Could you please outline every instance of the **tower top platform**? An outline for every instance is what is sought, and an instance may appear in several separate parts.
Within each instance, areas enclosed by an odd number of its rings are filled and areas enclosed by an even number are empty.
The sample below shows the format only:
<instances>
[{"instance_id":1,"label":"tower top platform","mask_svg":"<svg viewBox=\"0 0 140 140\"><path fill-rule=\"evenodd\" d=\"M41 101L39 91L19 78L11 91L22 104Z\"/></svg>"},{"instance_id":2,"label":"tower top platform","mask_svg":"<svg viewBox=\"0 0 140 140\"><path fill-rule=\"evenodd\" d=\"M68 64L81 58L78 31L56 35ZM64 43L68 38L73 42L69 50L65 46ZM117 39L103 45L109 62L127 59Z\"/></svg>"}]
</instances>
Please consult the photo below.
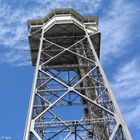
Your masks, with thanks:
<instances>
[{"instance_id":1,"label":"tower top platform","mask_svg":"<svg viewBox=\"0 0 140 140\"><path fill-rule=\"evenodd\" d=\"M32 19L27 21L29 33L28 39L29 39L30 48L32 64L34 66L36 65L36 61L37 59L40 42L41 35L42 31L43 28L44 32L43 38L48 41L52 42L58 45L60 45L67 48L68 47L73 44L77 41L81 39L85 36L86 36L85 31L85 26L90 37L93 44L94 44L95 50L99 58L100 50L100 34L98 30L98 17L93 16L89 17L84 17L74 10L70 8L61 8L59 9L55 9L51 11L44 17L40 19Z\"/></svg>"}]
</instances>

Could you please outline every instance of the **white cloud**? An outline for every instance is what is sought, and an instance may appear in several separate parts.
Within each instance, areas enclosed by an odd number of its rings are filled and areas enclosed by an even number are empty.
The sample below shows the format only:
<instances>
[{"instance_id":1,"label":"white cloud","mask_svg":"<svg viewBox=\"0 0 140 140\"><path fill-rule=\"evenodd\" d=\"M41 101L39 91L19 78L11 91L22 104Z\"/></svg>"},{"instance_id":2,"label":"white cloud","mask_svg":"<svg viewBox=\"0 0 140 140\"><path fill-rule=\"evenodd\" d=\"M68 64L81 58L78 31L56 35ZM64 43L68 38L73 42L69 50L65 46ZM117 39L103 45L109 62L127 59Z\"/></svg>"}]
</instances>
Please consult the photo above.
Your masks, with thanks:
<instances>
[{"instance_id":1,"label":"white cloud","mask_svg":"<svg viewBox=\"0 0 140 140\"><path fill-rule=\"evenodd\" d=\"M140 83L140 62L138 61L139 59L137 58L123 65L118 66L118 69L113 78L112 85L114 91L121 108L127 121L130 126L134 126L138 128L140 128L139 123L138 125L137 121L140 121L140 86L139 87Z\"/></svg>"},{"instance_id":2,"label":"white cloud","mask_svg":"<svg viewBox=\"0 0 140 140\"><path fill-rule=\"evenodd\" d=\"M46 15L51 9L63 7L68 7L73 8L82 14L87 15L93 15L103 10L104 9L102 0L81 0L77 2L74 1L76 0L68 0L66 1L56 0L53 2L48 1L50 0L32 0L33 4L32 6L27 8L23 6L13 8L12 5L1 3L0 10L1 14L0 15L0 28L2 29L0 33L0 44L1 46L11 48L11 52L14 48L19 48L23 49L24 47L28 47L28 43L24 43L20 40L28 38L27 37L27 27L26 23L27 19L38 18L40 18ZM123 50L130 41L130 38L132 34L131 32L133 29L132 25L137 15L136 13L137 11L137 6L132 3L125 2L121 0L116 0L118 1L109 2L108 4L113 6L104 14L100 19L99 23L101 23L102 38L101 51L101 55L103 58L103 60L110 60L110 57L113 57L122 54ZM27 4L30 1L26 1Z\"/></svg>"},{"instance_id":3,"label":"white cloud","mask_svg":"<svg viewBox=\"0 0 140 140\"><path fill-rule=\"evenodd\" d=\"M115 91L117 91L117 94L115 94L119 97L117 98L123 98L130 99L140 97L140 90L139 92L140 86L139 88L140 82L140 66L139 66L140 64L137 59L135 59L131 61L123 66L118 66L118 71L119 72L115 73L114 80L113 84L112 84Z\"/></svg>"},{"instance_id":4,"label":"white cloud","mask_svg":"<svg viewBox=\"0 0 140 140\"><path fill-rule=\"evenodd\" d=\"M28 55L23 51L22 50L28 47L27 41L25 42L20 39L27 38L27 28L26 24L24 24L25 21L26 23L26 18L24 16L24 22L21 19L22 15L23 17L25 12L26 14L26 11L22 9L18 8L13 9L11 5L5 4L1 4L0 9L1 14L0 15L0 26L1 30L0 35L0 46L3 51L1 51L0 56L0 63L6 63L8 64L17 66L21 65L25 65L29 64L25 61L25 55L27 59L29 57L29 53Z\"/></svg>"},{"instance_id":5,"label":"white cloud","mask_svg":"<svg viewBox=\"0 0 140 140\"><path fill-rule=\"evenodd\" d=\"M124 113L126 120L127 121L129 126L140 129L140 124L138 123L140 120L140 110L139 112L140 108L140 99L137 101L133 101L133 102L130 106L130 102L127 106L128 106L128 110L127 108L126 110L127 107L125 106L123 110L124 110Z\"/></svg>"},{"instance_id":6,"label":"white cloud","mask_svg":"<svg viewBox=\"0 0 140 140\"><path fill-rule=\"evenodd\" d=\"M99 23L100 23L100 26L102 34L102 42L101 56L104 63L107 62L107 63L111 61L111 57L113 60L113 58L121 55L125 53L129 50L128 47L130 47L129 45L133 40L135 38L135 34L133 34L135 29L135 27L134 26L138 19L139 14L138 10L139 8L136 4L132 2L128 2L121 0L116 0L118 1L113 1L112 6L101 19Z\"/></svg>"},{"instance_id":7,"label":"white cloud","mask_svg":"<svg viewBox=\"0 0 140 140\"><path fill-rule=\"evenodd\" d=\"M17 7L13 8L13 5L2 3L0 5L0 28L2 29L0 33L0 45L3 49L7 49L5 52L0 54L2 57L0 58L0 62L3 63L13 64L18 61L23 64L23 61L22 63L21 58L24 59L25 55L27 56L24 52L20 53L20 57L19 55L19 51L16 50L20 49L23 50L23 49L28 47L28 43L26 42L21 41L24 40L27 38L27 20L29 19L36 18L40 18L44 16L51 10L55 8L66 7L71 7L82 12L83 13L89 13L98 10L100 6L101 0L92 0L94 1L86 0L80 0L79 2L75 2L75 0L70 0L66 1L56 0L53 2L48 1L50 0L38 0L36 1L32 1L33 3L34 4L30 7L26 9L26 7ZM40 6L38 6L37 2L40 3ZM30 1L26 1L27 4ZM11 55L15 55L14 57ZM25 64L27 64L26 61ZM46 6L47 4L47 8Z\"/></svg>"},{"instance_id":8,"label":"white cloud","mask_svg":"<svg viewBox=\"0 0 140 140\"><path fill-rule=\"evenodd\" d=\"M82 14L89 15L93 14L103 9L102 4L103 0L79 0L78 2L75 0L69 0L65 1L59 0L55 0L51 3L50 0L34 0L33 4L30 8L26 9L26 7L18 7L14 9L10 5L6 4L0 4L0 29L1 27L0 36L0 47L6 48L5 51L0 53L0 63L7 63L11 65L27 65L30 63L25 60L30 56L21 50L28 47L28 42L23 42L20 40L27 38L27 27L26 23L27 19L36 18L40 18L46 15L49 10L56 8L65 7L69 7L73 8ZM102 34L101 53L103 61L109 60L119 55L128 50L129 44L133 40L135 36L132 36L135 22L139 22L137 21L139 14L138 9L139 7L134 3L121 0L116 0L118 1L113 1L109 3L112 7L104 13L103 17L99 17L99 21ZM140 66L139 62L135 59L127 64L118 68L120 68L115 75L112 84L113 89L116 93L117 99L120 101L121 107L126 117L128 122L133 124L138 127L137 121L140 117L139 108L140 110L140 100L136 100L140 97L139 89L140 81ZM30 2L26 0L26 3ZM38 4L34 3L38 2Z\"/></svg>"},{"instance_id":9,"label":"white cloud","mask_svg":"<svg viewBox=\"0 0 140 140\"><path fill-rule=\"evenodd\" d=\"M1 64L6 63L11 65L12 66L25 66L30 64L30 63L27 58L28 58L28 54L22 52L24 51L21 50L11 50L7 52L4 52L0 53L0 62Z\"/></svg>"},{"instance_id":10,"label":"white cloud","mask_svg":"<svg viewBox=\"0 0 140 140\"><path fill-rule=\"evenodd\" d=\"M55 0L54 2L50 2L50 0L34 0L34 1L39 3L40 4L42 5L40 6L47 5L47 10L50 10L56 8L74 8L76 10L80 11L85 14L90 14L95 12L101 8L101 6L102 0L78 0L78 2L74 0L69 0L65 1L59 0ZM46 9L46 6L45 7Z\"/></svg>"}]
</instances>

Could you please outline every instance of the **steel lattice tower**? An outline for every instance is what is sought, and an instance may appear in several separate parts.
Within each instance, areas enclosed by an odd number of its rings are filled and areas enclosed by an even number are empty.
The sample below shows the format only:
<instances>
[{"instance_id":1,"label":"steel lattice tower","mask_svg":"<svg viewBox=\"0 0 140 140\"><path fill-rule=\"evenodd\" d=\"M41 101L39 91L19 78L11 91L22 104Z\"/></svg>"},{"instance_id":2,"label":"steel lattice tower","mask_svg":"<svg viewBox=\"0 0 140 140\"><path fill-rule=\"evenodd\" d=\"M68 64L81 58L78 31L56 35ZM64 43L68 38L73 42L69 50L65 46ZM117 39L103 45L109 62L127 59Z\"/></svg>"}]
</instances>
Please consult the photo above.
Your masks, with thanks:
<instances>
[{"instance_id":1,"label":"steel lattice tower","mask_svg":"<svg viewBox=\"0 0 140 140\"><path fill-rule=\"evenodd\" d=\"M46 17L38 20L28 20L29 40L32 62L33 66L36 66L28 114L24 137L24 140L132 140L131 136L122 116L118 106L109 85L99 60L100 46L100 33L98 29L98 21L97 17L84 17L72 9L55 9L49 13Z\"/></svg>"}]
</instances>

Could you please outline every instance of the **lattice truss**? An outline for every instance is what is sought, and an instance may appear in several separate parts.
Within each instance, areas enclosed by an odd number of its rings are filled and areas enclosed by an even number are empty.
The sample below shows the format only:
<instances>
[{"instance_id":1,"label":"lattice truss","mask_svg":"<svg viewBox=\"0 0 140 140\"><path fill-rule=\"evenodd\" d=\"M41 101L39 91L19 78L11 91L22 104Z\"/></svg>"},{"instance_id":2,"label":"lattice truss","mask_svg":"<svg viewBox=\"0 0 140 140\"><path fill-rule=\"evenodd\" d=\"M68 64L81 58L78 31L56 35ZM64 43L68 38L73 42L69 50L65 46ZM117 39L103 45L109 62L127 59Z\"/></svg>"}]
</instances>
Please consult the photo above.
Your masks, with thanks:
<instances>
[{"instance_id":1,"label":"lattice truss","mask_svg":"<svg viewBox=\"0 0 140 140\"><path fill-rule=\"evenodd\" d=\"M36 71L35 75L32 99L33 101L31 122L30 123L30 132L29 140L125 140L130 138L127 135L127 129L123 121L122 117L105 76L100 63L97 55L95 51L94 45L96 45L96 41L91 41L91 35L93 40L95 40L99 32L95 32L93 36L93 34L88 34L85 26L83 32L80 36L75 34L67 36L60 36L57 34L54 36L47 36L47 32L42 28L34 32L33 31L29 34L32 39L35 38L40 40L40 47L38 51L38 57L36 65ZM68 33L71 29L67 28L67 26L60 26L58 24L61 33L66 31ZM36 51L35 47L34 49L30 51Z\"/></svg>"}]
</instances>

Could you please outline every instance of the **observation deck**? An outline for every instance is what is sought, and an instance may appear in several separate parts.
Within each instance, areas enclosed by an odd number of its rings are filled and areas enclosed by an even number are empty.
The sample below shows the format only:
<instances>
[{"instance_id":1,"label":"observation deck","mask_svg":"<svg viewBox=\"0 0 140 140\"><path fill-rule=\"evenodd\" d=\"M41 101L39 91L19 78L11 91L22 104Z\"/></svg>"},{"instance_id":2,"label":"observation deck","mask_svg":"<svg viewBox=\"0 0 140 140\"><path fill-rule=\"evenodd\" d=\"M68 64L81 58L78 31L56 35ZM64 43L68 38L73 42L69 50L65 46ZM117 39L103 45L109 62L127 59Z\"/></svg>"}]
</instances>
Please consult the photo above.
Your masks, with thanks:
<instances>
[{"instance_id":1,"label":"observation deck","mask_svg":"<svg viewBox=\"0 0 140 140\"><path fill-rule=\"evenodd\" d=\"M64 47L68 47L84 37L85 35L84 27L85 28L87 28L87 31L90 36L92 42L95 48L95 50L99 58L100 52L100 34L98 30L98 18L96 17L85 17L81 15L72 9L66 8L67 9L60 8L62 9L57 9L53 10L48 14L44 17L40 19L34 19L28 20L28 27L29 33L28 37L29 41L31 55L32 65L35 66L36 64L37 57L39 48L40 40L43 28L44 32L43 38L58 45L60 45ZM57 50L59 48L56 48L56 52ZM51 54L55 52L50 52Z\"/></svg>"}]
</instances>

